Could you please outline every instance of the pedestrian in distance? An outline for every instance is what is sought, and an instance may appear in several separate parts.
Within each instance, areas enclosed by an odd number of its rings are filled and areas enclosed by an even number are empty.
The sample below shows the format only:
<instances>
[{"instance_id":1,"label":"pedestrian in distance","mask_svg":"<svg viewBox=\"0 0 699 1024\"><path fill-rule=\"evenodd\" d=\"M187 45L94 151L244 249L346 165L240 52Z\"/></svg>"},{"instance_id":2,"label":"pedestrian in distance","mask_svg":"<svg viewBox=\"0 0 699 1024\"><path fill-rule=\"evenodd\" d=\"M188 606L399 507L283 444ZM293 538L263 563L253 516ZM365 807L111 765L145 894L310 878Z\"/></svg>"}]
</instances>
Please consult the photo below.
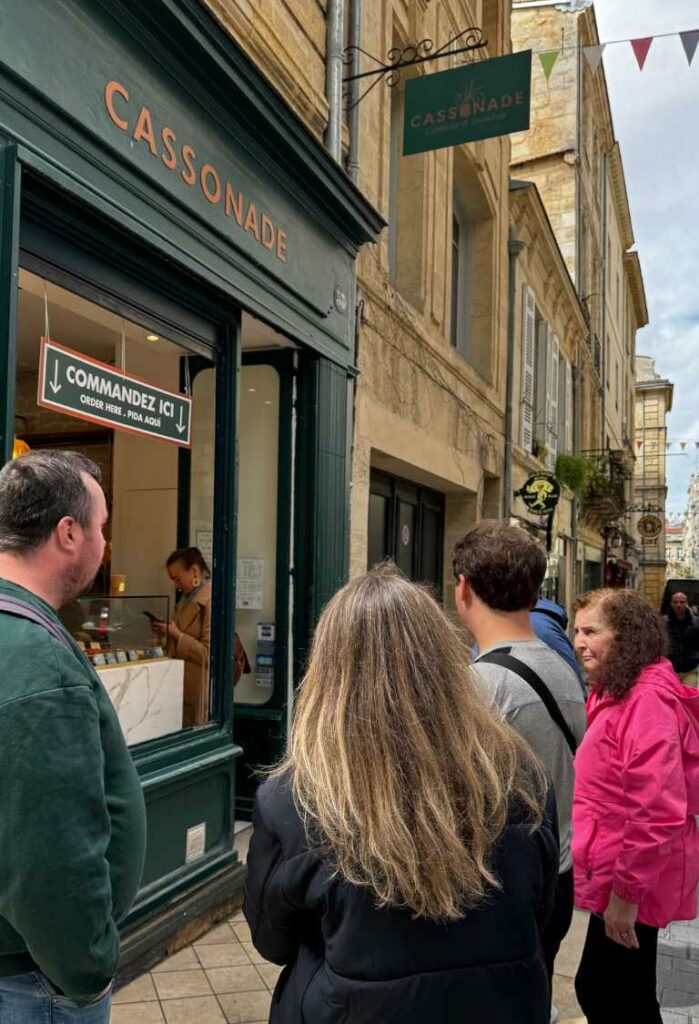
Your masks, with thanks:
<instances>
[{"instance_id":1,"label":"pedestrian in distance","mask_svg":"<svg viewBox=\"0 0 699 1024\"><path fill-rule=\"evenodd\" d=\"M670 643L669 658L678 676L683 683L696 687L698 682L699 650L699 622L689 606L687 596L681 592L674 592L665 621Z\"/></svg>"},{"instance_id":2,"label":"pedestrian in distance","mask_svg":"<svg viewBox=\"0 0 699 1024\"><path fill-rule=\"evenodd\" d=\"M479 1024L547 1024L549 1009L548 983L539 948L539 929L550 911L558 860L554 803L543 769L521 737L492 713L481 696L460 635L428 592L405 579L394 567L381 565L347 583L328 604L318 621L306 674L299 692L286 757L257 791L244 904L255 947L265 958L285 966L275 989L270 1019L273 1024L426 1024L462 1024L466 1016Z\"/></svg>"},{"instance_id":3,"label":"pedestrian in distance","mask_svg":"<svg viewBox=\"0 0 699 1024\"><path fill-rule=\"evenodd\" d=\"M455 604L461 620L475 639L480 652L474 664L487 700L530 744L551 777L556 795L560 838L560 857L555 906L550 920L542 935L542 947L551 986L555 957L570 926L573 910L573 885L571 843L571 824L575 751L587 724L580 680L569 664L553 649L534 635L530 614L537 602L547 563L544 548L522 528L499 520L484 520L475 525L454 548ZM556 1011L552 1006L551 1019L555 1021Z\"/></svg>"},{"instance_id":4,"label":"pedestrian in distance","mask_svg":"<svg viewBox=\"0 0 699 1024\"><path fill-rule=\"evenodd\" d=\"M0 1021L4 1024L108 1024L112 985L119 954L118 921L129 911L141 880L145 848L145 812L141 786L110 699L92 666L62 625L55 611L89 589L102 559L107 510L97 465L77 453L45 450L27 453L4 467L0 473L0 780Z\"/></svg>"},{"instance_id":5,"label":"pedestrian in distance","mask_svg":"<svg viewBox=\"0 0 699 1024\"><path fill-rule=\"evenodd\" d=\"M591 912L587 936L575 983L577 997L589 1024L616 1024L624 1019L644 1024L662 1024L656 993L656 955L658 930L674 920L692 920L696 914L696 890L699 879L699 835L694 816L699 814L699 693L681 684L665 656L666 638L661 618L641 596L629 590L606 589L591 592L577 602L574 645L592 688L587 704L589 727L577 754L573 825L573 848L576 906Z\"/></svg>"}]
</instances>

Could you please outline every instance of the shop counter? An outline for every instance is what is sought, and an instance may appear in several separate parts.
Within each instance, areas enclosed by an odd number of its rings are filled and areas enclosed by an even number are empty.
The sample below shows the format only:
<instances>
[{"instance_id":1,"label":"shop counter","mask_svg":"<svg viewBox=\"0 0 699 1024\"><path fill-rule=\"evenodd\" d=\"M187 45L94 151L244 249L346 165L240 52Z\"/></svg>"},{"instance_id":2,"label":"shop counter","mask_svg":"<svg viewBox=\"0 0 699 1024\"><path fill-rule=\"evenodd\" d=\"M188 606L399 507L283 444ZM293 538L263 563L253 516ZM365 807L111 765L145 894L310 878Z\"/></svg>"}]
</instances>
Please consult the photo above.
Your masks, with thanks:
<instances>
[{"instance_id":1,"label":"shop counter","mask_svg":"<svg viewBox=\"0 0 699 1024\"><path fill-rule=\"evenodd\" d=\"M182 660L162 658L100 667L97 670L117 712L128 746L180 731L182 727L184 664Z\"/></svg>"}]
</instances>

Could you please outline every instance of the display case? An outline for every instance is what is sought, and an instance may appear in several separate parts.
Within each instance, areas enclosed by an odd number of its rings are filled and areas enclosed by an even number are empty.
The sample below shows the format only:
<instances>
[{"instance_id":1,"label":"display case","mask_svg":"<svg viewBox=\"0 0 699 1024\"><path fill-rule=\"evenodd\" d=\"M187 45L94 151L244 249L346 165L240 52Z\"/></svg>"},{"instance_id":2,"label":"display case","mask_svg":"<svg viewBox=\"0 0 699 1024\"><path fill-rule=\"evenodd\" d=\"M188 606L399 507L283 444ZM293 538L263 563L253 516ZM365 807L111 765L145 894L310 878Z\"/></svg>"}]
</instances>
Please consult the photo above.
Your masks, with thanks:
<instances>
[{"instance_id":1,"label":"display case","mask_svg":"<svg viewBox=\"0 0 699 1024\"><path fill-rule=\"evenodd\" d=\"M154 622L168 622L170 617L170 599L164 595L105 597L88 595L70 602L62 608L59 614L64 625L93 664L97 667L155 660L167 657L167 646L164 637L154 629Z\"/></svg>"}]
</instances>

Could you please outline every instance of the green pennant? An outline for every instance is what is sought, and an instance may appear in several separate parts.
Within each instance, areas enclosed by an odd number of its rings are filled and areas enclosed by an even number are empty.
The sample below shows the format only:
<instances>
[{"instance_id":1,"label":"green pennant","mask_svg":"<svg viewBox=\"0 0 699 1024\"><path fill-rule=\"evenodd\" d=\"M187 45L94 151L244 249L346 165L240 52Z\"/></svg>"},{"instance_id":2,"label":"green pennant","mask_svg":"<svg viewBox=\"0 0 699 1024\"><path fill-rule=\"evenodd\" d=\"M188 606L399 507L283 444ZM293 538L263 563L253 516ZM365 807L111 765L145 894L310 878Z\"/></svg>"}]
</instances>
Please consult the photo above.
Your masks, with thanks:
<instances>
[{"instance_id":1,"label":"green pennant","mask_svg":"<svg viewBox=\"0 0 699 1024\"><path fill-rule=\"evenodd\" d=\"M562 50L558 49L539 53L539 56L546 80L548 82L554 66Z\"/></svg>"}]
</instances>

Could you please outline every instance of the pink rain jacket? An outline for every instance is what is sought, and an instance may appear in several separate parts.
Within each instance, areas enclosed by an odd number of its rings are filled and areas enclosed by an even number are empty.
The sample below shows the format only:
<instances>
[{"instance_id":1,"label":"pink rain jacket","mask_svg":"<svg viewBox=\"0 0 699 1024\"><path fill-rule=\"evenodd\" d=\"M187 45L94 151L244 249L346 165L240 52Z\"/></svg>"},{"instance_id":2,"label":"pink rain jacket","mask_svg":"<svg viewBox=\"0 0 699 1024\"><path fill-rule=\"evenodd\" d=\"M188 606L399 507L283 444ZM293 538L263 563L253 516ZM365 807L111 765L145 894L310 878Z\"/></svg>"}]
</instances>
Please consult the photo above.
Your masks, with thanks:
<instances>
[{"instance_id":1,"label":"pink rain jacket","mask_svg":"<svg viewBox=\"0 0 699 1024\"><path fill-rule=\"evenodd\" d=\"M696 915L696 891L699 880L699 832L693 816L699 814L699 691L680 684L669 661L663 657L645 668L625 699L617 701L593 691L587 702L589 728L576 754L572 844L576 907L603 914L612 890L622 899L639 905L638 922L663 928L672 920L692 920Z\"/></svg>"}]
</instances>

